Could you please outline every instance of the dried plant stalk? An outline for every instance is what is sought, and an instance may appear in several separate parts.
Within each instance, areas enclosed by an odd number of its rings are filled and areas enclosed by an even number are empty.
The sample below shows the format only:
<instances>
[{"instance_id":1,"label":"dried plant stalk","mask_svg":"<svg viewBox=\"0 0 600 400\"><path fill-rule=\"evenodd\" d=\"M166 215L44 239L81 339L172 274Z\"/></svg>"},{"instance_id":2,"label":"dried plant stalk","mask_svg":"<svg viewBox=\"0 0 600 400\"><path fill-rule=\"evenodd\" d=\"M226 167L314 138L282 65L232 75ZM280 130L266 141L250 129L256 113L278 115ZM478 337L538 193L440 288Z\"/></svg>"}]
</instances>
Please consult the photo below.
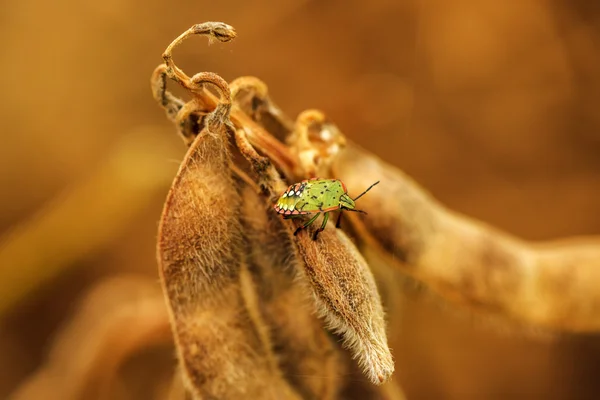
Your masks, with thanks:
<instances>
[{"instance_id":1,"label":"dried plant stalk","mask_svg":"<svg viewBox=\"0 0 600 400\"><path fill-rule=\"evenodd\" d=\"M192 102L186 103L172 95L166 88L166 79L173 79L180 83L189 78L180 70L172 68L172 60L168 57L163 56L169 63L162 64L155 69L151 78L151 88L155 99L165 110L169 119L175 122L180 134L188 145L192 142L194 138L199 132L197 120L193 114L201 111L205 113L209 112L216 107L217 101L213 95L199 87L183 86L195 95ZM275 163L285 176L290 177L294 176L296 165L294 157L288 148L276 139L243 111L238 106L231 110L230 117L235 126L244 127L251 143L257 147ZM266 90L261 98L270 107L258 107L268 115L283 135L289 123L275 105L268 102ZM240 81L234 82L235 86L231 89L233 96L237 97L239 92L243 92L249 86L250 78L244 78ZM202 30L193 27L197 34L202 34ZM260 106L258 101L249 108ZM206 30L203 34L211 34ZM242 102L241 106L247 109ZM183 34L180 38L187 36Z\"/></svg>"},{"instance_id":2,"label":"dried plant stalk","mask_svg":"<svg viewBox=\"0 0 600 400\"><path fill-rule=\"evenodd\" d=\"M401 172L353 145L338 154L332 173L351 187L363 187L376 176L380 178L385 191L377 191L361 200L361 206L370 213L367 219L351 215L353 223L363 239L386 255L388 262L420 280L444 298L460 303L471 309L488 314L501 316L523 323L565 331L588 332L600 330L600 293L597 289L600 282L600 238L592 237L556 242L532 244L508 235L492 227L450 211L443 207L413 181Z\"/></svg>"},{"instance_id":3,"label":"dried plant stalk","mask_svg":"<svg viewBox=\"0 0 600 400\"><path fill-rule=\"evenodd\" d=\"M323 177L329 175L331 170L331 166L336 154L346 146L346 139L336 126L328 120L324 113L318 110L306 110L299 114L294 126L293 130L287 138L287 142L298 159L299 169L305 174L310 177Z\"/></svg>"},{"instance_id":4,"label":"dried plant stalk","mask_svg":"<svg viewBox=\"0 0 600 400\"><path fill-rule=\"evenodd\" d=\"M293 129L294 124L272 100L268 94L268 88L266 84L258 78L250 76L236 78L230 85L231 95L234 102L234 108L232 112L234 116L234 120L245 114L255 122L265 129L269 136L272 136L281 142L285 142L288 135ZM268 136L265 134L259 133L259 136Z\"/></svg>"}]
</instances>

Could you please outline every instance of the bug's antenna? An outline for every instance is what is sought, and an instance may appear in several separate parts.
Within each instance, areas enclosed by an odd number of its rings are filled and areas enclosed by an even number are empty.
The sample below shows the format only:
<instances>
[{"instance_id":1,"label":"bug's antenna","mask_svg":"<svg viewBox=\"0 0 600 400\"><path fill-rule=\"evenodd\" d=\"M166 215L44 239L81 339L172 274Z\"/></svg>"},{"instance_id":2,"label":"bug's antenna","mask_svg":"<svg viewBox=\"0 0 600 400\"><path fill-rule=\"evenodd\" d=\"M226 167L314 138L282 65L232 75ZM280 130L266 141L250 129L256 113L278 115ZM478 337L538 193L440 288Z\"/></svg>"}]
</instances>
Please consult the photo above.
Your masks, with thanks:
<instances>
[{"instance_id":1,"label":"bug's antenna","mask_svg":"<svg viewBox=\"0 0 600 400\"><path fill-rule=\"evenodd\" d=\"M344 211L356 212L361 213L367 215L365 214L369 214L365 211L356 209L344 209Z\"/></svg>"},{"instance_id":2,"label":"bug's antenna","mask_svg":"<svg viewBox=\"0 0 600 400\"><path fill-rule=\"evenodd\" d=\"M376 185L381 182L379 181L378 181L374 183L363 192L355 198L352 200L356 201L357 200L365 194Z\"/></svg>"}]
</instances>

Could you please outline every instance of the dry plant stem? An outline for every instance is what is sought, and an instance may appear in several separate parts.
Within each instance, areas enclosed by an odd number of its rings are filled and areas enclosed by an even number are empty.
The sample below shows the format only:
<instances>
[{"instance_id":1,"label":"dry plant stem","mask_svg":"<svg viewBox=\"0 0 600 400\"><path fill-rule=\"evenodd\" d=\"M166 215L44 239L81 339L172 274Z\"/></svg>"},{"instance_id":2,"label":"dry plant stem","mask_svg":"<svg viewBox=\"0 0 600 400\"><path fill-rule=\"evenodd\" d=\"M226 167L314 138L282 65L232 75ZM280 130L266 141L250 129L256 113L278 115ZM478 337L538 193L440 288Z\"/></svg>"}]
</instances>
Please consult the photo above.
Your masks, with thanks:
<instances>
[{"instance_id":1,"label":"dry plant stem","mask_svg":"<svg viewBox=\"0 0 600 400\"><path fill-rule=\"evenodd\" d=\"M127 357L136 352L155 345L170 342L171 338L168 318L162 294L154 281L139 277L118 277L107 280L92 289L68 326L58 334L46 363L13 394L11 400L36 400L50 397L64 400L87 399L110 399L110 382L119 367Z\"/></svg>"},{"instance_id":2,"label":"dry plant stem","mask_svg":"<svg viewBox=\"0 0 600 400\"><path fill-rule=\"evenodd\" d=\"M390 377L394 369L392 357L387 344L384 315L376 285L368 266L360 254L342 231L329 227L316 242L309 235L301 234L293 239L304 262L304 271L315 296L319 310L330 328L342 335L346 346L354 356L365 373L373 383L380 384ZM285 184L277 177L277 173L269 160L259 156L245 137L243 130L237 130L236 135L236 142L242 154L248 159L262 186L266 189L269 200L275 199ZM296 222L295 228L292 223L285 224L290 239L301 222Z\"/></svg>"},{"instance_id":3,"label":"dry plant stem","mask_svg":"<svg viewBox=\"0 0 600 400\"><path fill-rule=\"evenodd\" d=\"M263 194L267 196L267 200L270 204L274 203L277 198L277 194L282 192L286 186L280 177L278 172L273 166L268 158L260 156L256 151L247 138L247 134L248 130L244 127L237 129L235 133L236 144L241 153L248 161L251 165L251 167L256 176L259 185Z\"/></svg>"},{"instance_id":4,"label":"dry plant stem","mask_svg":"<svg viewBox=\"0 0 600 400\"><path fill-rule=\"evenodd\" d=\"M331 165L338 152L346 146L346 140L344 136L335 125L328 120L324 113L318 110L306 110L299 115L296 121L292 134L288 137L287 141L298 160L298 170L303 171L305 176L314 177L327 176L331 169Z\"/></svg>"},{"instance_id":5,"label":"dry plant stem","mask_svg":"<svg viewBox=\"0 0 600 400\"><path fill-rule=\"evenodd\" d=\"M504 317L519 322L563 331L594 332L600 329L600 237L574 239L560 243L553 242L532 244L506 234L489 226L445 209L413 181L397 169L384 163L379 159L352 145L340 154L333 168L333 174L344 181L350 187L361 187L376 177L381 180L385 191L376 191L361 199L361 206L370 213L367 219L354 215L350 216L357 230L368 243L386 254L389 262L423 282L442 297L462 304L473 310Z\"/></svg>"},{"instance_id":6,"label":"dry plant stem","mask_svg":"<svg viewBox=\"0 0 600 400\"><path fill-rule=\"evenodd\" d=\"M268 94L268 89L266 84L258 78L250 76L236 78L236 79L230 83L231 92L234 103L234 110L237 108L245 113L254 121L259 124L272 136L282 142L286 142L288 136L293 130L294 124L272 100Z\"/></svg>"},{"instance_id":7,"label":"dry plant stem","mask_svg":"<svg viewBox=\"0 0 600 400\"><path fill-rule=\"evenodd\" d=\"M173 122L175 121L178 111L184 106L185 102L175 96L166 89L167 79L167 65L162 64L155 69L151 77L153 97L165 110L168 118Z\"/></svg>"},{"instance_id":8,"label":"dry plant stem","mask_svg":"<svg viewBox=\"0 0 600 400\"><path fill-rule=\"evenodd\" d=\"M232 26L218 22L207 22L202 24L195 25L172 42L164 52L163 57L165 64L158 66L153 73L151 79L151 87L154 98L166 111L168 116L171 120L176 119L181 123L182 119L175 116L183 106L183 102L170 93L166 88L166 79L168 78L175 81L194 94L193 99L196 108L205 112L216 107L217 101L213 95L206 91L201 86L190 84L192 80L179 68L174 63L172 57L172 50L190 35L203 35L208 36L210 40L214 39L224 42L234 39L236 35ZM273 159L286 176L292 176L295 163L293 157L285 146L274 138L242 111L238 109L233 111L231 117L233 124L238 127L245 127L248 131L248 136L252 143L263 151L269 158ZM189 145L197 132L180 132ZM275 106L270 109L274 110Z\"/></svg>"}]
</instances>

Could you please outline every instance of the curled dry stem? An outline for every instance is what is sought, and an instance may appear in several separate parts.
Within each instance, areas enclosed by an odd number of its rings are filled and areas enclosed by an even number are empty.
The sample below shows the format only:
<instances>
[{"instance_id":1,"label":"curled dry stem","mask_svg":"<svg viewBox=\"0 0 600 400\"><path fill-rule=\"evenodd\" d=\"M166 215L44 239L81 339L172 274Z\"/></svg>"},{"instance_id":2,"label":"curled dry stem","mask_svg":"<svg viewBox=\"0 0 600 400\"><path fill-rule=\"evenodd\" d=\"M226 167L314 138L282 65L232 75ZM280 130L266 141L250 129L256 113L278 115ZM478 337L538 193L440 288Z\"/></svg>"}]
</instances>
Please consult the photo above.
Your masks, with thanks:
<instances>
[{"instance_id":1,"label":"curled dry stem","mask_svg":"<svg viewBox=\"0 0 600 400\"><path fill-rule=\"evenodd\" d=\"M263 81L255 77L249 76L237 78L230 83L231 92L236 107L247 115L254 121L259 124L272 136L282 142L286 141L288 136L294 127L293 121L273 102L268 93L268 87ZM252 143L256 146L258 144Z\"/></svg>"},{"instance_id":2,"label":"curled dry stem","mask_svg":"<svg viewBox=\"0 0 600 400\"><path fill-rule=\"evenodd\" d=\"M222 42L232 41L236 35L235 30L229 25L219 22L207 22L195 25L182 34L169 45L163 54L164 64L159 65L152 74L151 81L151 87L154 99L164 108L169 119L177 123L180 133L186 144L190 145L201 129L201 123L196 123L198 118L194 113L207 113L218 105L218 100L210 93L205 90L199 82L209 77L205 74L212 74L211 80L221 79L218 75L210 73L203 73L204 77L195 76L190 79L173 61L172 51L184 40L193 35L201 35L208 36L210 40L218 40ZM292 177L294 171L295 161L294 157L284 145L268 133L250 117L238 108L232 113L231 118L234 125L238 127L246 127L248 136L252 144L261 149L268 157L272 159L285 176ZM186 103L169 92L166 87L167 78L173 80L189 91L193 96L194 105L188 108L184 107ZM281 115L276 119L280 125L286 125L285 119ZM275 105L271 105L269 109L271 113L278 109ZM239 86L250 87L246 82ZM222 104L225 98L220 92ZM257 87L256 81L251 84Z\"/></svg>"},{"instance_id":3,"label":"curled dry stem","mask_svg":"<svg viewBox=\"0 0 600 400\"><path fill-rule=\"evenodd\" d=\"M181 44L184 40L193 35L200 35L209 37L209 42L216 39L222 42L228 42L234 39L236 35L234 28L221 22L207 22L200 24L196 24L183 33L169 44L162 57L165 63L167 76L185 88L193 92L201 90L202 88L192 84L190 85L191 80L173 61L172 53L175 47Z\"/></svg>"},{"instance_id":4,"label":"curled dry stem","mask_svg":"<svg viewBox=\"0 0 600 400\"><path fill-rule=\"evenodd\" d=\"M323 112L316 110L306 110L299 115L296 121L292 134L287 138L287 142L298 159L298 168L305 176L314 177L327 176L330 172L332 163L336 156L346 145L346 141L345 137L334 124L329 121Z\"/></svg>"}]
</instances>

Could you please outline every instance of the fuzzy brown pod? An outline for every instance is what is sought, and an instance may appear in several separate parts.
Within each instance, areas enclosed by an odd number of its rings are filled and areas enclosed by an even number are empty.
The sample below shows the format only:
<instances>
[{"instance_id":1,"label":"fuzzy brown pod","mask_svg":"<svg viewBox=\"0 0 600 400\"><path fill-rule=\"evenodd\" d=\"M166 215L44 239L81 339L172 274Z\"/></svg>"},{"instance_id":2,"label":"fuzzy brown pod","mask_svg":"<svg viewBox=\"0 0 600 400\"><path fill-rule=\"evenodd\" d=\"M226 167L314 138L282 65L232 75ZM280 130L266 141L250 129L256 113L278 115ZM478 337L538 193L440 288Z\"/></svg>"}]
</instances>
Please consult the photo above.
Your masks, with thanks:
<instances>
[{"instance_id":1,"label":"fuzzy brown pod","mask_svg":"<svg viewBox=\"0 0 600 400\"><path fill-rule=\"evenodd\" d=\"M243 244L238 216L242 202L232 179L226 125L209 121L189 149L167 198L159 230L158 254L162 284L167 297L178 354L187 388L201 398L240 398L244 396L261 396L265 398L295 398L286 384L277 385L277 372L269 361L270 357L260 331L247 306L246 291L243 287L247 267L242 253ZM263 383L268 381L272 384L266 389Z\"/></svg>"},{"instance_id":2,"label":"fuzzy brown pod","mask_svg":"<svg viewBox=\"0 0 600 400\"><path fill-rule=\"evenodd\" d=\"M321 322L315 314L310 297L310 287L298 277L300 262L296 259L294 246L281 220L259 194L258 188L245 184L242 180L240 190L243 200L241 219L247 241L249 272L257 290L255 305L256 312L264 320L265 333L276 357L278 367L287 381L306 399L337 399L342 386L347 368L341 349L324 329Z\"/></svg>"},{"instance_id":3,"label":"fuzzy brown pod","mask_svg":"<svg viewBox=\"0 0 600 400\"><path fill-rule=\"evenodd\" d=\"M303 232L296 236L294 231L304 222L286 221L287 235L294 240L303 263L302 268L313 292L318 310L330 329L342 335L346 348L353 354L367 377L375 384L381 384L391 377L394 370L394 363L387 341L384 313L376 284L368 265L354 245L343 232L331 226L322 233L318 240L312 240L313 235ZM276 172L269 160L258 155L246 138L244 130L236 130L236 141L239 149L248 160L267 194L267 197L271 205L285 185L276 176Z\"/></svg>"},{"instance_id":4,"label":"fuzzy brown pod","mask_svg":"<svg viewBox=\"0 0 600 400\"><path fill-rule=\"evenodd\" d=\"M331 227L321 233L320 240L312 240L308 234L300 234L297 239L298 249L305 262L305 273L313 289L321 314L332 330L342 335L346 346L353 354L364 372L373 383L379 384L385 382L394 372L394 364L387 340L385 319L380 297L372 274L366 262L343 231Z\"/></svg>"},{"instance_id":5,"label":"fuzzy brown pod","mask_svg":"<svg viewBox=\"0 0 600 400\"><path fill-rule=\"evenodd\" d=\"M241 205L241 199L232 176L232 158L228 147L231 128L229 117L231 101L227 84L215 74L200 73L189 79L181 70L167 64L165 75L186 87L194 94L200 92L204 84L213 84L221 94L221 101L214 110L203 119L203 128L198 135L182 135L193 140L167 196L159 227L158 248L159 271L164 292L166 297L184 385L194 398L232 398L296 399L300 398L282 378L275 364L259 320L253 311L254 287L249 279L239 216ZM186 118L199 103L193 101L179 110L177 118ZM194 33L203 32L211 36L215 31L210 22L193 27Z\"/></svg>"},{"instance_id":6,"label":"fuzzy brown pod","mask_svg":"<svg viewBox=\"0 0 600 400\"><path fill-rule=\"evenodd\" d=\"M600 237L594 237L565 240L558 243L529 243L504 233L487 225L448 210L405 174L351 143L347 148L340 152L333 165L332 172L350 187L361 187L369 183L375 176L381 179L381 189L361 198L361 205L369 214L368 218L350 217L361 238L386 256L388 263L417 278L442 297L485 315L498 316L518 324L531 325L557 330L580 332L590 332L600 330L600 250Z\"/></svg>"}]
</instances>

